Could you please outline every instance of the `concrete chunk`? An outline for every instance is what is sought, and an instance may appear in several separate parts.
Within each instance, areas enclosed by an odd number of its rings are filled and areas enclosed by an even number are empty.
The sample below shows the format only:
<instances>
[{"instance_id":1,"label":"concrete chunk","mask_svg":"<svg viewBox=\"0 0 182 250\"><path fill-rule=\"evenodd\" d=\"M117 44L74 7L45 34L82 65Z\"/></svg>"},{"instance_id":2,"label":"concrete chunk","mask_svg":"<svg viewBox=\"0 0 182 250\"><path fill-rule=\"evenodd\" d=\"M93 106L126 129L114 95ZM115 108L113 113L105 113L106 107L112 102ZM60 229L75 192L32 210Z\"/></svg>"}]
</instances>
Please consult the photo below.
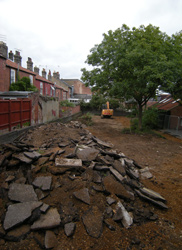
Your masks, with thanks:
<instances>
[{"instance_id":1,"label":"concrete chunk","mask_svg":"<svg viewBox=\"0 0 182 250\"><path fill-rule=\"evenodd\" d=\"M8 194L8 196L11 200L15 201L24 202L33 201L37 201L38 199L36 194L34 190L32 185L25 184L13 183L10 186Z\"/></svg>"},{"instance_id":2,"label":"concrete chunk","mask_svg":"<svg viewBox=\"0 0 182 250\"><path fill-rule=\"evenodd\" d=\"M129 228L133 223L133 219L131 215L129 214L120 201L117 203L117 208L121 208L122 216L123 216L121 220L122 223L125 228Z\"/></svg>"},{"instance_id":3,"label":"concrete chunk","mask_svg":"<svg viewBox=\"0 0 182 250\"><path fill-rule=\"evenodd\" d=\"M77 157L83 161L94 161L99 153L99 150L98 150L94 148L89 147L84 145L80 145L76 148L75 152Z\"/></svg>"},{"instance_id":4,"label":"concrete chunk","mask_svg":"<svg viewBox=\"0 0 182 250\"><path fill-rule=\"evenodd\" d=\"M15 204L9 206L5 216L4 224L3 225L5 230L7 230L13 227L22 223L31 216L32 211L36 208L41 206L42 204L42 202L33 201L31 202L26 202Z\"/></svg>"},{"instance_id":5,"label":"concrete chunk","mask_svg":"<svg viewBox=\"0 0 182 250\"><path fill-rule=\"evenodd\" d=\"M71 168L69 167L74 168L78 168L82 167L82 160L80 159L76 159L60 158L56 158L55 161L55 166L58 167Z\"/></svg>"},{"instance_id":6,"label":"concrete chunk","mask_svg":"<svg viewBox=\"0 0 182 250\"><path fill-rule=\"evenodd\" d=\"M83 188L83 189L77 191L72 194L78 199L87 204L90 204L90 198L89 193L87 188Z\"/></svg>"},{"instance_id":7,"label":"concrete chunk","mask_svg":"<svg viewBox=\"0 0 182 250\"><path fill-rule=\"evenodd\" d=\"M43 191L48 190L50 190L52 181L52 176L39 176L41 177L36 177L32 184L37 187L43 190Z\"/></svg>"},{"instance_id":8,"label":"concrete chunk","mask_svg":"<svg viewBox=\"0 0 182 250\"><path fill-rule=\"evenodd\" d=\"M73 235L76 227L76 224L72 222L65 224L64 227L64 231L67 237L69 237Z\"/></svg>"},{"instance_id":9,"label":"concrete chunk","mask_svg":"<svg viewBox=\"0 0 182 250\"><path fill-rule=\"evenodd\" d=\"M31 227L32 230L45 229L49 229L54 228L60 225L61 219L60 221L60 216L56 208L50 208L47 212L46 214L42 214L39 220L35 222L34 223Z\"/></svg>"}]
</instances>

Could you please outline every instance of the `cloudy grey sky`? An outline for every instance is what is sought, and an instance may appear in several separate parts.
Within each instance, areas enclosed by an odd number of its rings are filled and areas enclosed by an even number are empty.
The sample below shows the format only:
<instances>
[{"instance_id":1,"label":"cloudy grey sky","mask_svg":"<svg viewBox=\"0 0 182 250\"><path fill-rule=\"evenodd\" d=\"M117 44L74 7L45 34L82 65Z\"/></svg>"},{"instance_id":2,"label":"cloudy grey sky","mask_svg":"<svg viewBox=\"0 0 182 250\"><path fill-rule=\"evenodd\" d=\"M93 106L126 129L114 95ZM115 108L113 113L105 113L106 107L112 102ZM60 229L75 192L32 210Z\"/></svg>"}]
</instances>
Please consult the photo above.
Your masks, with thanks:
<instances>
[{"instance_id":1,"label":"cloudy grey sky","mask_svg":"<svg viewBox=\"0 0 182 250\"><path fill-rule=\"evenodd\" d=\"M6 42L9 51L15 52L16 49L20 50L22 58L22 66L26 67L27 58L31 57L33 62L33 66L39 66L41 71L43 67L47 70L55 71L59 71L61 78L73 78L80 79L81 75L80 69L88 65L84 63L90 50L95 44L99 44L104 39L102 35L110 30L115 30L125 24L131 28L151 24L160 28L161 31L171 35L182 30L182 0L102 0L33 0L29 1L21 0L0 0L0 40Z\"/></svg>"}]
</instances>

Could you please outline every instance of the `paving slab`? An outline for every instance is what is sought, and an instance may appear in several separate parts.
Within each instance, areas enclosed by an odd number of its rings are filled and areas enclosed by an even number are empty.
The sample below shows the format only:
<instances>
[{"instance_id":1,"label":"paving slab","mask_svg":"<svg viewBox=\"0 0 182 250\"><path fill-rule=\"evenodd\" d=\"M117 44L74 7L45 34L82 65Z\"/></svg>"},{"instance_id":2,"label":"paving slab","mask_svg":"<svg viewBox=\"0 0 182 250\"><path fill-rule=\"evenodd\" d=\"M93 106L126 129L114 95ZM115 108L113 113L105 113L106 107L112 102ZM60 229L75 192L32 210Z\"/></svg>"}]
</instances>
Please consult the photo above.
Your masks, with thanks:
<instances>
[{"instance_id":1,"label":"paving slab","mask_svg":"<svg viewBox=\"0 0 182 250\"><path fill-rule=\"evenodd\" d=\"M58 245L58 241L54 232L49 230L47 230L45 236L45 248L47 249L51 249L57 246Z\"/></svg>"},{"instance_id":2,"label":"paving slab","mask_svg":"<svg viewBox=\"0 0 182 250\"><path fill-rule=\"evenodd\" d=\"M54 228L60 225L61 220L60 219L60 215L57 210L56 208L50 208L47 212L46 214L42 214L40 217L40 219L33 223L33 225L31 227L32 230L45 229L49 229Z\"/></svg>"},{"instance_id":3,"label":"paving slab","mask_svg":"<svg viewBox=\"0 0 182 250\"><path fill-rule=\"evenodd\" d=\"M87 188L83 188L83 189L77 191L72 194L78 199L87 204L90 204L90 198L89 193Z\"/></svg>"},{"instance_id":4,"label":"paving slab","mask_svg":"<svg viewBox=\"0 0 182 250\"><path fill-rule=\"evenodd\" d=\"M64 227L64 231L67 237L69 237L73 235L75 231L76 227L76 224L72 222L65 224Z\"/></svg>"},{"instance_id":5,"label":"paving slab","mask_svg":"<svg viewBox=\"0 0 182 250\"><path fill-rule=\"evenodd\" d=\"M7 230L11 229L13 227L22 223L31 216L33 210L42 205L42 202L34 201L30 202L26 202L14 204L9 206L5 216L5 219L3 225L4 229Z\"/></svg>"},{"instance_id":6,"label":"paving slab","mask_svg":"<svg viewBox=\"0 0 182 250\"><path fill-rule=\"evenodd\" d=\"M55 161L55 166L57 167L72 168L78 168L82 167L82 160L80 159L74 159L60 158L56 158Z\"/></svg>"},{"instance_id":7,"label":"paving slab","mask_svg":"<svg viewBox=\"0 0 182 250\"><path fill-rule=\"evenodd\" d=\"M99 149L98 151L97 149L82 145L80 145L76 148L75 152L77 157L83 161L94 161L99 153Z\"/></svg>"},{"instance_id":8,"label":"paving slab","mask_svg":"<svg viewBox=\"0 0 182 250\"><path fill-rule=\"evenodd\" d=\"M37 187L44 191L52 189L51 188L52 180L52 176L38 176L40 177L36 177L32 184L36 187Z\"/></svg>"},{"instance_id":9,"label":"paving slab","mask_svg":"<svg viewBox=\"0 0 182 250\"><path fill-rule=\"evenodd\" d=\"M10 199L10 200L22 202L35 201L39 200L38 199L36 194L32 185L25 184L13 183L12 183L9 188L8 196Z\"/></svg>"}]
</instances>

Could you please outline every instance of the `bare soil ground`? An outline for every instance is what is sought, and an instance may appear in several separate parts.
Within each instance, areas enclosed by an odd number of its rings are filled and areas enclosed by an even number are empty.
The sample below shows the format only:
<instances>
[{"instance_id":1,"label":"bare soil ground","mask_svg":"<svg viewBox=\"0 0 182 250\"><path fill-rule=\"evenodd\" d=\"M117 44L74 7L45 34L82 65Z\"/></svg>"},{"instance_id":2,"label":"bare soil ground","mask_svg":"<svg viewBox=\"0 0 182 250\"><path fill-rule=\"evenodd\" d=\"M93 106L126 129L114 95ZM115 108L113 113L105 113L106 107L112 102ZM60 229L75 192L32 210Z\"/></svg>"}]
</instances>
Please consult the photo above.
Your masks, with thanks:
<instances>
[{"instance_id":1,"label":"bare soil ground","mask_svg":"<svg viewBox=\"0 0 182 250\"><path fill-rule=\"evenodd\" d=\"M151 207L154 213L158 215L158 220L154 221L147 221L135 224L128 229L118 226L114 232L105 227L102 235L98 239L88 236L81 221L77 223L77 229L73 237L67 238L63 231L55 230L59 244L56 249L61 250L69 249L82 250L88 249L101 250L138 249L177 250L182 249L182 153L182 141L171 136L163 134L164 138L153 135L122 134L122 129L130 126L130 120L125 117L114 117L111 119L101 119L100 116L93 116L93 125L86 128L93 134L104 141L113 143L115 149L124 153L129 158L134 160L143 167L148 166L153 175L152 179L142 181L146 187L151 189L161 194L167 201L168 210L162 210L152 205L146 203L146 208ZM41 249L30 233L27 238L18 242L5 242L0 239L0 249L32 249L36 250ZM53 131L49 134L39 130L37 134L35 129L31 136L31 141L37 148L46 140L51 139L59 135ZM45 201L56 206L61 200L66 199L63 193L54 193L51 198L47 197ZM0 210L4 209L3 201L0 198ZM72 131L67 137L75 137L74 132ZM98 195L97 204L101 202Z\"/></svg>"},{"instance_id":2,"label":"bare soil ground","mask_svg":"<svg viewBox=\"0 0 182 250\"><path fill-rule=\"evenodd\" d=\"M169 209L165 211L158 210L157 213L160 219L156 222L151 222L132 228L126 232L125 239L128 243L133 237L139 239L144 245L144 249L182 249L182 140L171 136L167 134L160 133L164 138L152 135L124 134L120 132L124 128L130 127L130 120L125 117L113 117L113 119L102 119L98 116L94 116L93 119L94 125L88 128L91 133L96 136L114 144L115 148L121 151L129 158L133 159L143 167L148 166L151 172L154 176L152 180L146 180L142 182L148 187L159 193L167 199ZM122 234L120 240L123 241ZM134 247L128 249L138 249Z\"/></svg>"}]
</instances>

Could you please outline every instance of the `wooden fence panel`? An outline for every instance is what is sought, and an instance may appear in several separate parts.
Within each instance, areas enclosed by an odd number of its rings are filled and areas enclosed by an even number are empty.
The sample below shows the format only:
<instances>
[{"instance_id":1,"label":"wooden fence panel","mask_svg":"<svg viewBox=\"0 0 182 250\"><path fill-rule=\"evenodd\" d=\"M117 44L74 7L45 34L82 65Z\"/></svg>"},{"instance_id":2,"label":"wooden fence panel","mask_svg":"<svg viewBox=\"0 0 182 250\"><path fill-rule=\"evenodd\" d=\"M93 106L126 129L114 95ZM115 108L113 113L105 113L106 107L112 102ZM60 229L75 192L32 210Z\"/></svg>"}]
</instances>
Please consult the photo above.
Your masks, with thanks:
<instances>
[{"instance_id":1,"label":"wooden fence panel","mask_svg":"<svg viewBox=\"0 0 182 250\"><path fill-rule=\"evenodd\" d=\"M31 124L31 100L29 99L18 99L14 100L0 100L0 130L8 128L10 132L13 126L20 125L21 129L24 123L29 123L30 126Z\"/></svg>"}]
</instances>

